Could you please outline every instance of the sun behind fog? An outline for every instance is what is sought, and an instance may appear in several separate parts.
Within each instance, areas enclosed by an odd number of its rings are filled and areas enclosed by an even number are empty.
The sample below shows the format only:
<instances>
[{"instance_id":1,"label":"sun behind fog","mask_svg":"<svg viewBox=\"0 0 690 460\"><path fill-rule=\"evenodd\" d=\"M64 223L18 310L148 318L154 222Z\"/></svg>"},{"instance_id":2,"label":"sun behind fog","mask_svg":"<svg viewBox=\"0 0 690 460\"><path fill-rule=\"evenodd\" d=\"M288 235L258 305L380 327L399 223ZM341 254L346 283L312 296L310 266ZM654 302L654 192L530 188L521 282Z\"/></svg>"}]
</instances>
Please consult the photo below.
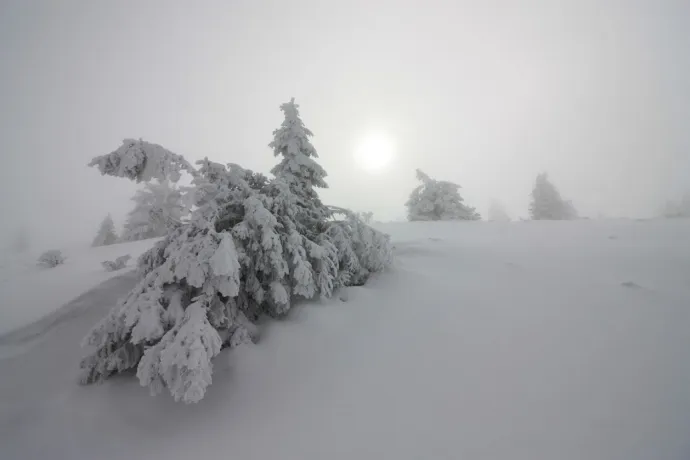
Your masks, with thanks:
<instances>
[{"instance_id":1,"label":"sun behind fog","mask_svg":"<svg viewBox=\"0 0 690 460\"><path fill-rule=\"evenodd\" d=\"M354 152L354 158L358 166L368 172L378 172L384 169L392 161L394 154L393 144L384 134L373 134L363 139Z\"/></svg>"}]
</instances>

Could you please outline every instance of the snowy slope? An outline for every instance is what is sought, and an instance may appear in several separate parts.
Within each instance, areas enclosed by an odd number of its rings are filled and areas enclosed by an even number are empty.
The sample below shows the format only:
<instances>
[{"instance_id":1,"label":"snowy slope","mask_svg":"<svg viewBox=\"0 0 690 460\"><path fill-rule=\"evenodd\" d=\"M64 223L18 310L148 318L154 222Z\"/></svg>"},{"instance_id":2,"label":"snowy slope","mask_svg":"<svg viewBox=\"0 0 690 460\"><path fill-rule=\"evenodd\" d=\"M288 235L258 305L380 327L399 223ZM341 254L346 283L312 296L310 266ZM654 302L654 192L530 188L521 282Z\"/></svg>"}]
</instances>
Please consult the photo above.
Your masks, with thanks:
<instances>
[{"instance_id":1,"label":"snowy slope","mask_svg":"<svg viewBox=\"0 0 690 460\"><path fill-rule=\"evenodd\" d=\"M672 221L606 221L487 223L423 223L382 225L396 240L396 266L363 287L350 289L334 300L299 307L289 319L269 326L258 345L223 352L215 362L214 381L204 401L195 405L176 404L167 396L153 398L132 378L117 378L101 386L80 387L75 384L81 335L135 282L131 276L112 279L78 299L70 311L80 311L46 331L44 339L21 354L0 358L0 459L175 459L204 458L321 460L408 459L690 459L690 221Z\"/></svg>"},{"instance_id":2,"label":"snowy slope","mask_svg":"<svg viewBox=\"0 0 690 460\"><path fill-rule=\"evenodd\" d=\"M67 258L65 264L51 269L37 266L36 261L39 254L4 257L0 263L0 337L51 313L64 304L108 279L123 272L106 272L100 264L105 260L113 260L117 257L128 254L134 259L129 262L129 269L134 268L138 256L153 245L159 239L151 239L142 241L93 248L89 247L79 247L69 248L62 251Z\"/></svg>"}]
</instances>

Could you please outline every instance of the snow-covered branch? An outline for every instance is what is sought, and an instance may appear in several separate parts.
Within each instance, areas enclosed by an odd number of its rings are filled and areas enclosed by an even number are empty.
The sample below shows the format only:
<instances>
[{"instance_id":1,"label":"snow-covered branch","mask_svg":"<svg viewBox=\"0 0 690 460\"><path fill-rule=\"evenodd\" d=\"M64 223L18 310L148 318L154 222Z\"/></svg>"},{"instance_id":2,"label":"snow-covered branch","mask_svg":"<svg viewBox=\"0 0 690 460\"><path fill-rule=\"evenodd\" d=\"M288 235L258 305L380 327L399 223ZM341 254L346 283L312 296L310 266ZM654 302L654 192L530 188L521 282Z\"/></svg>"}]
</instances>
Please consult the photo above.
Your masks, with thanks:
<instances>
[{"instance_id":1,"label":"snow-covered branch","mask_svg":"<svg viewBox=\"0 0 690 460\"><path fill-rule=\"evenodd\" d=\"M109 154L96 157L92 159L88 166L97 166L101 174L117 177L123 177L137 182L148 181L152 179L178 181L183 170L193 176L197 174L196 169L181 156L173 153L159 145L146 142L142 140L125 139L120 147Z\"/></svg>"}]
</instances>

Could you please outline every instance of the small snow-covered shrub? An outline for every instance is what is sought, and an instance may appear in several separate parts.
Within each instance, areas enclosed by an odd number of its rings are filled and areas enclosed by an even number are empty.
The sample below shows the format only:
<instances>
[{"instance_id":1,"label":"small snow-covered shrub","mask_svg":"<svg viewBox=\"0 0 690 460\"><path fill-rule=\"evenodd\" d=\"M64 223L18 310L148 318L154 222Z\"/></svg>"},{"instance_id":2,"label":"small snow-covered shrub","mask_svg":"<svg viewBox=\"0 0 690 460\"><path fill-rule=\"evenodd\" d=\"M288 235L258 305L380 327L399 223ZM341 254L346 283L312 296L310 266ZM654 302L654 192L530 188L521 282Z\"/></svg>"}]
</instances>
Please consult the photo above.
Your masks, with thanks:
<instances>
[{"instance_id":1,"label":"small snow-covered shrub","mask_svg":"<svg viewBox=\"0 0 690 460\"><path fill-rule=\"evenodd\" d=\"M49 250L40 255L38 260L38 264L45 267L52 268L64 263L66 259L59 250Z\"/></svg>"},{"instance_id":2,"label":"small snow-covered shrub","mask_svg":"<svg viewBox=\"0 0 690 460\"><path fill-rule=\"evenodd\" d=\"M125 255L117 258L113 261L104 261L100 264L104 267L106 271L116 271L124 268L131 257L130 255Z\"/></svg>"},{"instance_id":3,"label":"small snow-covered shrub","mask_svg":"<svg viewBox=\"0 0 690 460\"><path fill-rule=\"evenodd\" d=\"M269 145L282 161L272 169L273 180L233 164L223 165L203 159L195 169L181 157L158 146L141 141L126 141L119 150L91 161L104 174L139 180L165 180L185 170L193 177L195 207L190 220L168 227L167 235L138 259L139 282L83 340L96 350L81 361L82 383L97 382L119 372L135 370L140 383L155 394L167 389L176 401L188 403L201 400L212 380L212 359L223 348L252 342L256 333L255 321L262 317L281 317L288 313L297 300L331 296L339 287L365 283L371 272L380 271L391 262L391 248L388 236L371 228L351 211L325 206L314 189L326 187L324 170L315 160L317 154L309 139L312 135L299 117L298 107L294 100L280 106L286 117Z\"/></svg>"}]
</instances>

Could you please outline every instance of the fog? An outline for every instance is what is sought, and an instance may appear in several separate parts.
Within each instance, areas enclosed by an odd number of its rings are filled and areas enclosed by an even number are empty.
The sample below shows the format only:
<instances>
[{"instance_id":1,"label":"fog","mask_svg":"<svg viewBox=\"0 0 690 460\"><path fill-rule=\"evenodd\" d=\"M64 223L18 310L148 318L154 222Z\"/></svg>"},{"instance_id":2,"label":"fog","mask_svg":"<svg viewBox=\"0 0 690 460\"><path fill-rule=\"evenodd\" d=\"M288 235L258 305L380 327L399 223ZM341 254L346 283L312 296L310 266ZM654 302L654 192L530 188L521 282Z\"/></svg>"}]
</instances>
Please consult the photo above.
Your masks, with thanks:
<instances>
[{"instance_id":1,"label":"fog","mask_svg":"<svg viewBox=\"0 0 690 460\"><path fill-rule=\"evenodd\" d=\"M525 217L534 176L544 170L583 216L644 217L655 215L666 199L679 197L690 184L690 85L690 3L683 1L423 1L378 0L335 2L314 0L274 1L41 1L9 0L0 4L0 135L1 239L27 228L35 245L43 248L90 243L102 218L110 211L119 227L130 207L135 184L102 176L85 164L94 156L111 152L127 137L143 138L194 160L205 157L266 172L277 162L267 145L283 117L277 106L295 96L326 171L330 188L321 194L325 202L373 213L379 221L405 218L404 202L415 184L414 168L421 168L432 177L460 182L465 200L484 214L492 200L501 200L513 218ZM371 134L384 134L396 146L393 163L374 174L353 163L353 153L362 139Z\"/></svg>"}]
</instances>

